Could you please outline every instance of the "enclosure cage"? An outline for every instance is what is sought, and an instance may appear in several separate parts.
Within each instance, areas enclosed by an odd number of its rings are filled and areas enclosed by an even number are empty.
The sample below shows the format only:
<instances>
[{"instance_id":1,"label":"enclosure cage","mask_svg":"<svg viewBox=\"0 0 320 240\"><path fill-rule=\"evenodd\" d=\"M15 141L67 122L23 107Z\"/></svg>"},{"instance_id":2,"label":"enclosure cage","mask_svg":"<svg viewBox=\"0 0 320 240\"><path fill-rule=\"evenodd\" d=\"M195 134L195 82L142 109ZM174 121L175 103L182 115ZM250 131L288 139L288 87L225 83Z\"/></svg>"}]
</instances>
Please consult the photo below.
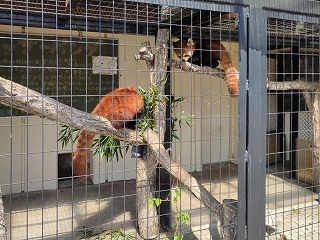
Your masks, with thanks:
<instances>
[{"instance_id":1,"label":"enclosure cage","mask_svg":"<svg viewBox=\"0 0 320 240\"><path fill-rule=\"evenodd\" d=\"M318 1L305 0L285 1L223 0L219 1L131 0L60 0L0 1L0 239L278 239L319 239L320 153L319 79L320 5Z\"/></svg>"}]
</instances>

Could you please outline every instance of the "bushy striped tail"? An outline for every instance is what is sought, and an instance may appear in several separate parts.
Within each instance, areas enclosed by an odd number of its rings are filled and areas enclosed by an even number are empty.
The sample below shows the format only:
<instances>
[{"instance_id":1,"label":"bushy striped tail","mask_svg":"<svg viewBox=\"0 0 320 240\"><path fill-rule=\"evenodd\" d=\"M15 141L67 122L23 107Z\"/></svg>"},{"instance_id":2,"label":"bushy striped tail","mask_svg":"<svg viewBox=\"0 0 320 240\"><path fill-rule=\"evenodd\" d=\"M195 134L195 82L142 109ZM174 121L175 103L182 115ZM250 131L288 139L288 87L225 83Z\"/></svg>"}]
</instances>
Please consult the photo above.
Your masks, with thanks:
<instances>
[{"instance_id":1,"label":"bushy striped tail","mask_svg":"<svg viewBox=\"0 0 320 240\"><path fill-rule=\"evenodd\" d=\"M90 174L89 164L91 155L90 152L93 141L96 134L82 130L78 139L75 145L75 150L73 154L73 175L76 176L86 176Z\"/></svg>"},{"instance_id":2,"label":"bushy striped tail","mask_svg":"<svg viewBox=\"0 0 320 240\"><path fill-rule=\"evenodd\" d=\"M223 67L225 76L225 79L227 83L229 94L230 92L231 96L235 96L239 94L239 73L237 69L234 66L230 65L227 67Z\"/></svg>"},{"instance_id":3,"label":"bushy striped tail","mask_svg":"<svg viewBox=\"0 0 320 240\"><path fill-rule=\"evenodd\" d=\"M225 47L221 44L221 48L222 52L221 53L221 57L220 62L225 74L225 79L227 83L229 94L230 92L231 96L235 96L239 94L239 73L233 62L229 53Z\"/></svg>"}]
</instances>

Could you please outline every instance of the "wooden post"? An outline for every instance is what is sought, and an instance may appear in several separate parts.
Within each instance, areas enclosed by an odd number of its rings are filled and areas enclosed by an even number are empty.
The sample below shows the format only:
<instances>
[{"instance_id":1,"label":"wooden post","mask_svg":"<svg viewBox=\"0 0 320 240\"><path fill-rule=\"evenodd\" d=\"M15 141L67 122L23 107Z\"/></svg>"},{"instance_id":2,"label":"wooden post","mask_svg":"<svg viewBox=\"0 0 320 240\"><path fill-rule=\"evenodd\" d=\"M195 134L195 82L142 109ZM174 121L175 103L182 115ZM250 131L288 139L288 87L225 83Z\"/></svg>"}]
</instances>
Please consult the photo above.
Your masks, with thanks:
<instances>
[{"instance_id":1,"label":"wooden post","mask_svg":"<svg viewBox=\"0 0 320 240\"><path fill-rule=\"evenodd\" d=\"M316 193L320 193L320 181L319 174L320 166L319 168L320 160L320 118L319 113L320 115L319 106L319 98L318 89L315 89L313 95L309 92L303 92L304 97L307 104L308 110L312 112L313 126L313 149L312 147L313 153L312 163L313 185L313 189Z\"/></svg>"},{"instance_id":2,"label":"wooden post","mask_svg":"<svg viewBox=\"0 0 320 240\"><path fill-rule=\"evenodd\" d=\"M155 205L149 206L148 203L148 199L154 197L154 193L156 189L156 173L158 161L154 151L150 151L149 147L147 147L147 153L137 162L137 180L136 178L137 187L136 191L139 234L143 239L150 239L157 238L159 234L159 219ZM156 84L160 89L160 101L155 112L155 130L158 134L160 140L159 145L163 144L166 120L166 105L164 93L164 86L166 77L167 59L168 51L169 29L160 29L157 34L156 47L156 52L153 56L150 48L146 47L145 50L149 55L145 59L147 63L147 67L149 72L149 82L154 85Z\"/></svg>"},{"instance_id":3,"label":"wooden post","mask_svg":"<svg viewBox=\"0 0 320 240\"><path fill-rule=\"evenodd\" d=\"M2 195L1 186L0 189L0 239L7 239L7 233L5 218L4 208L3 206Z\"/></svg>"},{"instance_id":4,"label":"wooden post","mask_svg":"<svg viewBox=\"0 0 320 240\"><path fill-rule=\"evenodd\" d=\"M313 93L314 98L313 99L313 144L314 146L312 164L313 184L314 188L313 186L315 192L319 193L320 189L319 174L320 167L319 169L320 153L320 125L319 112L320 114L319 107L319 95L317 92Z\"/></svg>"}]
</instances>

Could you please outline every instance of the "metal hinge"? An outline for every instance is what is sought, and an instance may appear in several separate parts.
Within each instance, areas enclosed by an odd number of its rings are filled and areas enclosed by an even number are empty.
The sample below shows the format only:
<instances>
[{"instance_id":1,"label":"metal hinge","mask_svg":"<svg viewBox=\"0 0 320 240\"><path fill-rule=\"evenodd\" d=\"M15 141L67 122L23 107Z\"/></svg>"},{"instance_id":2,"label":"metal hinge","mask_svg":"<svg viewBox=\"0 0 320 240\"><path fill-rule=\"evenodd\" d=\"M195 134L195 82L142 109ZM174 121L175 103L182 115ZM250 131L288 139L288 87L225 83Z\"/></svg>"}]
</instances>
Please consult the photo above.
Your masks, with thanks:
<instances>
[{"instance_id":1,"label":"metal hinge","mask_svg":"<svg viewBox=\"0 0 320 240\"><path fill-rule=\"evenodd\" d=\"M250 81L246 80L246 85L245 89L248 93L249 89L249 82Z\"/></svg>"},{"instance_id":2,"label":"metal hinge","mask_svg":"<svg viewBox=\"0 0 320 240\"><path fill-rule=\"evenodd\" d=\"M247 149L245 152L245 160L244 158L246 164L247 162L248 164L250 156L249 155L249 154Z\"/></svg>"}]
</instances>

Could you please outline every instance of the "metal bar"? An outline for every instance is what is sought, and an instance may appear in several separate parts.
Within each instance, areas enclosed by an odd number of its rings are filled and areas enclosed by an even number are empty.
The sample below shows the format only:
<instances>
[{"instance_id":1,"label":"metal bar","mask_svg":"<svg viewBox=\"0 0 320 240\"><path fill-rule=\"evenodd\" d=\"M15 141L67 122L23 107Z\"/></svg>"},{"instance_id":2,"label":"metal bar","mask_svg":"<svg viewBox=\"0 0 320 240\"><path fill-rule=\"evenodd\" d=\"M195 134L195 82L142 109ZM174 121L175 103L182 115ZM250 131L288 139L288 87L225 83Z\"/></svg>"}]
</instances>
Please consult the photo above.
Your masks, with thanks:
<instances>
[{"instance_id":1,"label":"metal bar","mask_svg":"<svg viewBox=\"0 0 320 240\"><path fill-rule=\"evenodd\" d=\"M247 74L248 70L247 65L247 58L248 60L247 51L248 51L247 46L248 42L247 35L247 19L248 9L243 9L239 14L239 24L244 31L239 31L239 45L240 57L239 64L240 80L239 85L240 89L239 102L239 122L238 126L239 130L239 152L238 175L238 219L238 239L245 239L246 233L246 208L247 202L246 197L247 185L246 187L247 169L246 157L247 139L247 100L248 96L247 87Z\"/></svg>"},{"instance_id":2,"label":"metal bar","mask_svg":"<svg viewBox=\"0 0 320 240\"><path fill-rule=\"evenodd\" d=\"M247 188L247 239L264 239L265 235L265 204L266 148L266 121L267 91L266 87L267 71L267 46L266 42L267 36L267 27L265 14L262 9L250 8L249 27L248 49L249 65L248 64L249 71L248 77L249 83L248 116L248 166L247 179L248 183Z\"/></svg>"},{"instance_id":3,"label":"metal bar","mask_svg":"<svg viewBox=\"0 0 320 240\"><path fill-rule=\"evenodd\" d=\"M213 2L215 3L204 2L185 0L133 0L133 2L143 3L164 5L174 7L191 8L199 10L215 11L232 12L233 12L234 7L244 6L244 4L238 3L237 2L237 6L233 5L229 5L224 3L220 3L217 1Z\"/></svg>"},{"instance_id":4,"label":"metal bar","mask_svg":"<svg viewBox=\"0 0 320 240\"><path fill-rule=\"evenodd\" d=\"M146 27L144 23L135 23L131 24L124 21L123 22L111 23L107 21L100 21L85 19L76 19L56 18L55 16L45 15L44 14L43 18L39 17L35 14L29 13L28 18L28 22L25 14L21 13L15 13L11 14L4 12L0 12L0 24L10 25L27 26L33 27L58 29L86 31L99 32L122 33L137 33L137 29L139 30L138 34L154 35L157 30L157 26L149 24L148 29Z\"/></svg>"},{"instance_id":5,"label":"metal bar","mask_svg":"<svg viewBox=\"0 0 320 240\"><path fill-rule=\"evenodd\" d=\"M289 0L276 1L272 0L217 0L208 0L208 2L213 2L217 3L218 2L221 4L229 4L244 5L252 7L257 8L269 9L275 11L285 11L294 13L305 14L320 15L320 3L316 1L296 0L295 1Z\"/></svg>"}]
</instances>

